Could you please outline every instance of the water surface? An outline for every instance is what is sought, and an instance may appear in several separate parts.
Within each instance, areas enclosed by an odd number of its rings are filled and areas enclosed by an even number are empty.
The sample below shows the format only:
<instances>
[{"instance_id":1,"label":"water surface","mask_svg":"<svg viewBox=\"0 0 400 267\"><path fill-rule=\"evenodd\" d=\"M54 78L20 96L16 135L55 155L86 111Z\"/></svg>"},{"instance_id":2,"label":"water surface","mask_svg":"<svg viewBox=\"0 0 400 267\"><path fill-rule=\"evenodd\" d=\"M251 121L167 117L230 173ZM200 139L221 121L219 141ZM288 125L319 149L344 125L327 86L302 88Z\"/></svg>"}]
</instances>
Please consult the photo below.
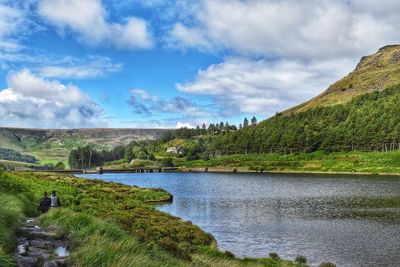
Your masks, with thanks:
<instances>
[{"instance_id":1,"label":"water surface","mask_svg":"<svg viewBox=\"0 0 400 267\"><path fill-rule=\"evenodd\" d=\"M400 266L400 190L400 179L391 177L332 176L322 175L221 174L209 173L126 173L124 174L80 175L82 177L99 179L144 187L161 187L173 194L174 198L173 203L161 205L159 209L197 224L204 230L210 233L217 239L220 249L230 251L241 257L264 257L273 251L285 258L295 258L297 254L305 255L312 264L317 265L323 261L333 262L340 266Z\"/></svg>"}]
</instances>

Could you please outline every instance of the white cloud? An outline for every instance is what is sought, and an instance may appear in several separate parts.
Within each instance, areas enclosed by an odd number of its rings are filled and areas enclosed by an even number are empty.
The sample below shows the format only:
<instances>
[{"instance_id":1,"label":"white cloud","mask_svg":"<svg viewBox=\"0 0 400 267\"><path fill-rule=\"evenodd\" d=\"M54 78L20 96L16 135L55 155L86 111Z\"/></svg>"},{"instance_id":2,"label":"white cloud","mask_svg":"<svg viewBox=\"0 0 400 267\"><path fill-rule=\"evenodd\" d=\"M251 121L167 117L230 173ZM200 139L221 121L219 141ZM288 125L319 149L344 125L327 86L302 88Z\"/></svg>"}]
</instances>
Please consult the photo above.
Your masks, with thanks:
<instances>
[{"instance_id":1,"label":"white cloud","mask_svg":"<svg viewBox=\"0 0 400 267\"><path fill-rule=\"evenodd\" d=\"M254 60L236 57L227 59L224 63L212 65L205 70L200 70L197 75L192 81L185 83L177 84L177 89L186 93L209 96L213 97L218 105L222 105L221 109L226 116L232 116L244 113L268 115L272 115L274 112L283 110L308 99L316 94L314 93L320 90L326 86L344 71L349 71L349 64L348 60L329 60L321 62L317 61L308 63L292 60L280 60L274 61L262 60Z\"/></svg>"},{"instance_id":2,"label":"white cloud","mask_svg":"<svg viewBox=\"0 0 400 267\"><path fill-rule=\"evenodd\" d=\"M166 129L171 129L185 127L189 128L193 128L198 125L200 126L204 123L208 124L208 123L207 119L187 119L180 117L170 117L172 118L162 119L150 119L146 118L145 120L123 121L118 122L124 127L131 128L152 128L157 129L155 128Z\"/></svg>"},{"instance_id":3,"label":"white cloud","mask_svg":"<svg viewBox=\"0 0 400 267\"><path fill-rule=\"evenodd\" d=\"M180 128L194 128L195 126L189 123L185 122L178 121L175 127L175 128L179 129Z\"/></svg>"},{"instance_id":4,"label":"white cloud","mask_svg":"<svg viewBox=\"0 0 400 267\"><path fill-rule=\"evenodd\" d=\"M14 52L20 50L22 46L18 40L24 35L26 30L25 27L29 24L24 16L24 11L15 7L9 6L0 3L0 52Z\"/></svg>"},{"instance_id":5,"label":"white cloud","mask_svg":"<svg viewBox=\"0 0 400 267\"><path fill-rule=\"evenodd\" d=\"M193 22L186 24L178 24L183 34L176 34L176 27L173 28L170 34L171 38L183 46L192 47L203 49L205 45L205 40L209 40L209 46L217 44L240 54L248 54L266 56L282 56L286 58L299 58L303 59L335 57L357 57L374 51L381 46L391 43L399 42L400 34L398 10L400 4L394 0L380 1L337 1L301 0L297 1L287 0L280 1L268 0L250 0L246 1L238 0L227 1L221 0L204 0L193 15Z\"/></svg>"},{"instance_id":6,"label":"white cloud","mask_svg":"<svg viewBox=\"0 0 400 267\"><path fill-rule=\"evenodd\" d=\"M92 46L97 46L107 44L111 44L118 48L125 48L129 49L142 48L149 48L153 46L152 38L145 20L135 17L126 17L124 23L116 23L107 21L107 13L100 0L87 0L83 1L79 0L41 0L38 5L38 13L49 23L57 27L62 35L66 30L70 30L78 35L80 40Z\"/></svg>"},{"instance_id":7,"label":"white cloud","mask_svg":"<svg viewBox=\"0 0 400 267\"><path fill-rule=\"evenodd\" d=\"M106 57L91 56L85 59L80 59L68 57L68 61L62 60L56 65L46 65L39 68L38 72L41 76L45 77L68 78L80 79L87 78L94 78L103 76L109 73L119 72L122 68L122 64L117 63L113 63L110 58Z\"/></svg>"},{"instance_id":8,"label":"white cloud","mask_svg":"<svg viewBox=\"0 0 400 267\"><path fill-rule=\"evenodd\" d=\"M159 100L159 97L150 93L150 92L144 89L140 89L136 88L137 89L131 89L130 91L131 95L133 95L143 101L148 101L155 102Z\"/></svg>"},{"instance_id":9,"label":"white cloud","mask_svg":"<svg viewBox=\"0 0 400 267\"><path fill-rule=\"evenodd\" d=\"M65 85L56 80L47 80L34 75L29 70L25 69L24 70L10 74L7 81L8 88L0 91L0 123L7 126L22 127L59 128L88 127L105 126L106 122L102 121L102 110L90 97L85 94L77 87L71 84Z\"/></svg>"},{"instance_id":10,"label":"white cloud","mask_svg":"<svg viewBox=\"0 0 400 267\"><path fill-rule=\"evenodd\" d=\"M201 51L223 52L231 56L219 64L214 64L199 72L191 81L177 84L177 88L182 92L213 97L216 106L222 106L227 116L243 112L269 115L301 103L320 93L332 83L345 75L354 68L360 57L371 53L385 45L400 42L400 17L398 13L400 2L393 0L376 1L372 0L333 1L303 0L296 1L290 0L277 1L273 0L201 0L190 12L190 19L174 22L167 39L169 45L175 47L197 49Z\"/></svg>"},{"instance_id":11,"label":"white cloud","mask_svg":"<svg viewBox=\"0 0 400 267\"><path fill-rule=\"evenodd\" d=\"M167 40L169 46L183 49L186 48L196 48L200 50L211 51L214 47L211 40L207 38L205 33L201 29L195 28L190 28L181 23L175 23L172 29Z\"/></svg>"}]
</instances>

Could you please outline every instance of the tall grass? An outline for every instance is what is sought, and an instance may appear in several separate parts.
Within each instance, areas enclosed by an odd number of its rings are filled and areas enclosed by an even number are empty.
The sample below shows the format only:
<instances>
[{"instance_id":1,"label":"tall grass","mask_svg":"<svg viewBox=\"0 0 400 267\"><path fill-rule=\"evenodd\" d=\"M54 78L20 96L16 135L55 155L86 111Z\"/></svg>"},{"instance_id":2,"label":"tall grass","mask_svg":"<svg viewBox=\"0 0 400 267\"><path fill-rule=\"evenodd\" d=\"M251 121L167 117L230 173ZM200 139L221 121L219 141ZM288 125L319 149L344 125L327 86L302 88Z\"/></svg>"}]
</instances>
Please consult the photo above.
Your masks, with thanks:
<instances>
[{"instance_id":1,"label":"tall grass","mask_svg":"<svg viewBox=\"0 0 400 267\"><path fill-rule=\"evenodd\" d=\"M52 210L48 213L41 216L40 222L50 230L55 231L61 236L66 236L71 243L72 252L68 260L71 266L111 266L188 266L192 267L203 266L239 267L256 266L306 266L285 260L268 258L258 259L237 259L232 254L219 251L214 240L211 235L204 232L198 226L157 210L149 202L171 199L171 195L160 189L145 189L118 184L94 180L82 179L71 176L55 174L14 173L1 176L0 185L3 191L1 198L0 207L7 206L9 209L1 209L0 218L1 231L0 236L1 259L0 266L13 266L11 255L12 251L15 247L15 230L26 214L34 214L34 207L44 191L56 190L61 198L63 208Z\"/></svg>"},{"instance_id":2,"label":"tall grass","mask_svg":"<svg viewBox=\"0 0 400 267\"><path fill-rule=\"evenodd\" d=\"M42 224L48 227L56 227L60 234L66 235L73 243L73 252L69 258L69 265L78 267L97 266L170 266L185 266L184 262L167 253L155 248L151 248L140 242L135 238L130 235L114 223L102 221L90 215L78 213L65 209L59 209L52 211L41 217Z\"/></svg>"},{"instance_id":3,"label":"tall grass","mask_svg":"<svg viewBox=\"0 0 400 267\"><path fill-rule=\"evenodd\" d=\"M0 171L0 266L4 267L15 266L15 263L12 257L16 242L16 238L15 233L17 229L22 222L26 215L32 215L35 213L33 201L33 196L24 186L9 179L6 174Z\"/></svg>"},{"instance_id":4,"label":"tall grass","mask_svg":"<svg viewBox=\"0 0 400 267\"><path fill-rule=\"evenodd\" d=\"M67 209L52 210L41 218L41 224L58 232L59 235L67 237L72 243L72 252L68 260L68 265L77 267L96 266L101 267L122 266L131 267L129 266L151 267L155 266L176 267L218 266L219 267L246 267L251 266L253 267L264 266L272 267L277 266L307 266L304 264L297 264L290 261L269 258L261 259L236 259L230 254L204 247L193 254L191 260L185 260L174 256L156 247L153 247L141 242L135 237L126 232L116 223L104 221L87 214L77 213Z\"/></svg>"}]
</instances>

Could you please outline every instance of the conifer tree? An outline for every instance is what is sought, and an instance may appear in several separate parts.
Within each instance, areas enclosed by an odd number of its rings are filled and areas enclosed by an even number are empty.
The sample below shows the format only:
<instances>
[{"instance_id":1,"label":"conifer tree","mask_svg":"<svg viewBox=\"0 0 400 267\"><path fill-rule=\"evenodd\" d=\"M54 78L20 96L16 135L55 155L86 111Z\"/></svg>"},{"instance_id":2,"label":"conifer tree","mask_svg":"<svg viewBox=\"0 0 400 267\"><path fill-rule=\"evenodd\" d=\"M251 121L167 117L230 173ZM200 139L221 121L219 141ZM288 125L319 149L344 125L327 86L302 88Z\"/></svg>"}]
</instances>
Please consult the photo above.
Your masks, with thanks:
<instances>
[{"instance_id":1,"label":"conifer tree","mask_svg":"<svg viewBox=\"0 0 400 267\"><path fill-rule=\"evenodd\" d=\"M246 116L244 119L243 125L243 129L244 128L249 126L249 122Z\"/></svg>"}]
</instances>

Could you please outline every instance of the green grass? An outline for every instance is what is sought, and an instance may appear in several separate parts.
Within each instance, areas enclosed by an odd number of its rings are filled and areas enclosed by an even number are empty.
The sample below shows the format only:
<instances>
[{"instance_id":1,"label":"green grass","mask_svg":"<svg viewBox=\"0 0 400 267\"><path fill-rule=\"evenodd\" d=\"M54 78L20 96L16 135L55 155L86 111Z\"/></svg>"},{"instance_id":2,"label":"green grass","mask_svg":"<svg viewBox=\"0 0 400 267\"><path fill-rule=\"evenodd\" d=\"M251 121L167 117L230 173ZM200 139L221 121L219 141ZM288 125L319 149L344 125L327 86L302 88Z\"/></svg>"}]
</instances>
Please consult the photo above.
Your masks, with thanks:
<instances>
[{"instance_id":1,"label":"green grass","mask_svg":"<svg viewBox=\"0 0 400 267\"><path fill-rule=\"evenodd\" d=\"M9 193L1 195L2 205L10 208L12 217L3 208L0 212L0 224L6 231L1 232L1 260L10 262L12 267L11 251L15 244L15 229L26 214L34 214L34 207L44 191L56 190L60 197L63 208L51 211L40 219L44 226L69 239L72 246L72 253L68 263L73 266L253 266L304 266L286 260L268 258L258 259L236 259L231 254L219 251L212 236L201 230L198 226L157 210L150 203L157 201L169 201L172 196L164 190L158 189L148 189L107 182L77 178L72 176L44 173L8 173L1 176L1 186Z\"/></svg>"},{"instance_id":2,"label":"green grass","mask_svg":"<svg viewBox=\"0 0 400 267\"><path fill-rule=\"evenodd\" d=\"M69 240L73 241L72 253L69 259L69 265L74 266L165 266L183 266L182 261L173 257L167 253L157 249L147 247L131 236L116 224L111 222L106 222L89 215L75 212L65 209L57 209L41 217L41 221L44 226L55 230L61 235L67 236Z\"/></svg>"},{"instance_id":3,"label":"green grass","mask_svg":"<svg viewBox=\"0 0 400 267\"><path fill-rule=\"evenodd\" d=\"M12 257L16 243L15 233L18 227L22 222L26 214L27 215L34 215L35 211L33 194L28 189L17 182L8 178L8 177L4 172L0 171L0 249L0 266L4 267L15 266L15 263Z\"/></svg>"},{"instance_id":4,"label":"green grass","mask_svg":"<svg viewBox=\"0 0 400 267\"><path fill-rule=\"evenodd\" d=\"M105 163L105 167L108 168L114 169L117 168L124 168L126 169L138 167L158 167L162 166L162 163L159 161L153 160L155 161L149 160L142 160L136 159L131 163L126 162L124 159L120 159L122 160L118 160L110 162Z\"/></svg>"},{"instance_id":5,"label":"green grass","mask_svg":"<svg viewBox=\"0 0 400 267\"><path fill-rule=\"evenodd\" d=\"M318 151L311 153L296 153L284 155L275 153L269 154L246 154L226 156L212 159L208 161L199 160L193 161L179 161L175 162L180 166L189 168L202 167L241 168L258 171L280 171L341 172L360 172L376 174L381 173L400 173L400 151L380 152L363 152L359 151L351 152L341 152L329 153Z\"/></svg>"}]
</instances>

